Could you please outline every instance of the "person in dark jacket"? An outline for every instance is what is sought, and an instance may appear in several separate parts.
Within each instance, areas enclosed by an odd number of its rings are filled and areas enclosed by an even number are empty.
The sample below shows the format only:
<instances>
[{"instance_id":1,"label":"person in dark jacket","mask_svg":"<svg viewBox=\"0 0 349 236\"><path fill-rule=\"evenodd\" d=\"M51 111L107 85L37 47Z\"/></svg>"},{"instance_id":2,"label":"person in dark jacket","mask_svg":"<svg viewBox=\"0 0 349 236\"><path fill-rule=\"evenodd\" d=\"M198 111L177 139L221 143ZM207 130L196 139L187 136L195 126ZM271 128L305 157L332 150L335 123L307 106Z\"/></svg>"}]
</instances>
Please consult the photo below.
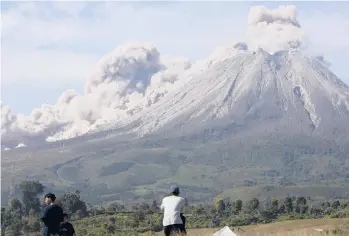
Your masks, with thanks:
<instances>
[{"instance_id":1,"label":"person in dark jacket","mask_svg":"<svg viewBox=\"0 0 349 236\"><path fill-rule=\"evenodd\" d=\"M68 221L68 214L65 213L63 214L64 220L60 225L60 236L72 236L76 233L75 232L73 225L69 222Z\"/></svg>"},{"instance_id":2,"label":"person in dark jacket","mask_svg":"<svg viewBox=\"0 0 349 236\"><path fill-rule=\"evenodd\" d=\"M46 205L44 209L41 217L41 221L44 223L43 228L43 236L54 236L59 235L59 232L60 224L63 220L63 211L61 207L55 204L56 197L53 193L49 193L45 195L44 200Z\"/></svg>"}]
</instances>

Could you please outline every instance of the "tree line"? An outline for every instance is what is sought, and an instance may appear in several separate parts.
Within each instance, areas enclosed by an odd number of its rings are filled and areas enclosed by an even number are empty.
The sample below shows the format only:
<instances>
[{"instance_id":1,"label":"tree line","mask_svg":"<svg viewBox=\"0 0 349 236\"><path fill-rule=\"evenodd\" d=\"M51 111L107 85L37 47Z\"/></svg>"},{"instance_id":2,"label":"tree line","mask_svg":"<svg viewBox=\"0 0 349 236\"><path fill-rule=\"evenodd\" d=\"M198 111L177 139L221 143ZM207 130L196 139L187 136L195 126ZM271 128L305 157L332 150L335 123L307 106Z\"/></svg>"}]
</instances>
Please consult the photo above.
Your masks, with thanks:
<instances>
[{"instance_id":1,"label":"tree line","mask_svg":"<svg viewBox=\"0 0 349 236\"><path fill-rule=\"evenodd\" d=\"M301 196L297 197L287 197L281 200L275 199L268 201L261 201L257 198L247 201L217 198L214 202L194 205L188 205L183 209L187 220L186 224L188 228L219 228L227 225L231 227L242 226L252 224L263 224L281 220L304 219L315 219L327 217L334 218L349 217L349 202L342 202L335 200L330 202L326 201L316 204L309 197ZM137 235L137 233L150 232L158 232L162 230L162 214L158 208L159 203L154 202L148 203L140 203L133 206L129 209L125 208L122 204L112 203L104 207L95 207L90 210L90 217L80 220L75 223L82 234L91 236L102 235ZM90 231L86 226L90 226Z\"/></svg>"},{"instance_id":2,"label":"tree line","mask_svg":"<svg viewBox=\"0 0 349 236\"><path fill-rule=\"evenodd\" d=\"M26 235L33 233L40 232L41 227L40 216L42 209L44 206L43 199L38 198L44 193L44 186L38 181L22 181L19 186L21 194L21 198L11 198L8 203L8 207L2 207L1 212L1 235L11 235L9 236ZM69 192L64 194L56 199L56 204L60 205L63 208L64 212L75 218L82 218L88 216L87 204L80 198L80 192L78 191L72 193Z\"/></svg>"},{"instance_id":3,"label":"tree line","mask_svg":"<svg viewBox=\"0 0 349 236\"><path fill-rule=\"evenodd\" d=\"M340 218L349 216L349 202L334 200L330 202L326 201L316 204L309 197L303 196L293 197L289 196L281 200L275 199L264 201L260 201L257 197L249 201L217 198L214 202L194 205L189 204L184 207L183 212L187 217L187 228L206 228L211 227L215 228L227 225L232 227L260 223L268 223L279 220L304 219L313 219L327 217ZM81 199L79 190L75 192L69 192L57 197L56 203L62 207L64 211L70 215L76 227L77 235L121 235L126 235L131 231L133 236L137 233L150 231L157 232L162 230L162 214L159 208L160 203L154 200L150 202L142 202L131 207L127 207L120 203L113 202L105 206L89 206L86 202ZM44 187L39 181L23 181L19 186L21 193L21 198L11 198L7 207L2 207L1 216L1 235L40 235L41 223L39 220L43 202L39 197L43 195Z\"/></svg>"}]
</instances>

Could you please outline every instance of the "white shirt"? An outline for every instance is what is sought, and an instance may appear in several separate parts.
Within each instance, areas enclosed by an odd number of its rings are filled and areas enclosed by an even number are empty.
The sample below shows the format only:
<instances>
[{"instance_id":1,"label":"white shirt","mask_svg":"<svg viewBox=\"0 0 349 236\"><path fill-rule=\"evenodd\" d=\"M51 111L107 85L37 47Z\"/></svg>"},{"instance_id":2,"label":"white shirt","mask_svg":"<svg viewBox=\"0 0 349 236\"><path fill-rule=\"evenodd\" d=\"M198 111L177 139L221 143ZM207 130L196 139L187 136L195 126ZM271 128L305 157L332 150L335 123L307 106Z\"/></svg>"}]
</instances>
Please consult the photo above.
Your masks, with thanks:
<instances>
[{"instance_id":1,"label":"white shirt","mask_svg":"<svg viewBox=\"0 0 349 236\"><path fill-rule=\"evenodd\" d=\"M185 199L181 197L172 195L164 198L163 197L162 203L160 207L161 210L164 210L163 226L166 226L176 224L183 224L180 215L181 208L185 205Z\"/></svg>"}]
</instances>

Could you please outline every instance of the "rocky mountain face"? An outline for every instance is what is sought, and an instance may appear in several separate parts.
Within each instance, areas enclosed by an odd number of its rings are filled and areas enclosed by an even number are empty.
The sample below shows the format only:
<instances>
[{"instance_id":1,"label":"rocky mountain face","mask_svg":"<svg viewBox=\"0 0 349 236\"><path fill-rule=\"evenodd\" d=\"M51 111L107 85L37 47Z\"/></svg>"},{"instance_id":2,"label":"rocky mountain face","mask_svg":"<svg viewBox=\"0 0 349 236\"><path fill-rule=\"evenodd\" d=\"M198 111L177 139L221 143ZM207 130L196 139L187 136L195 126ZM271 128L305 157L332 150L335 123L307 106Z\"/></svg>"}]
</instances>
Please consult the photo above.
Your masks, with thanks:
<instances>
[{"instance_id":1,"label":"rocky mountain face","mask_svg":"<svg viewBox=\"0 0 349 236\"><path fill-rule=\"evenodd\" d=\"M346 135L349 127L349 88L329 70L321 59L308 57L299 50L281 51L271 55L261 49L256 51L249 51L238 43L219 58L212 58L202 63L201 68L194 68L184 75L187 82L170 93L158 103L144 110L137 116L116 125L123 130L128 132L134 132L142 136L154 133L165 132L167 136L174 133L181 135L195 130L211 128L224 125L231 126L244 126L267 131L280 130L294 134L318 135L331 138Z\"/></svg>"}]
</instances>

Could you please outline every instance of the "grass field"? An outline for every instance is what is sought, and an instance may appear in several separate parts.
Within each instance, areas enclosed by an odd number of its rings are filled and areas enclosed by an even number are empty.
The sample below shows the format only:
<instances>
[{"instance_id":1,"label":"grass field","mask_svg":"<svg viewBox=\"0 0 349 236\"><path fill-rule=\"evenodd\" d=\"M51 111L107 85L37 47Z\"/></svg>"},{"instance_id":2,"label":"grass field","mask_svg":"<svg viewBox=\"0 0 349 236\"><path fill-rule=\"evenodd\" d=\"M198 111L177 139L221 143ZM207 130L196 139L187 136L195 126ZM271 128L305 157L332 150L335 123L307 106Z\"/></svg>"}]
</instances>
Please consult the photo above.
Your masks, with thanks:
<instances>
[{"instance_id":1,"label":"grass field","mask_svg":"<svg viewBox=\"0 0 349 236\"><path fill-rule=\"evenodd\" d=\"M235 228L230 228L239 236L304 236L320 236L325 235L332 236L336 235L345 236L349 236L349 219L319 219L315 220L301 220L287 221L279 222L271 224L253 225L243 227ZM209 236L220 229L189 229L187 236ZM163 235L162 233L158 233L157 236Z\"/></svg>"}]
</instances>

